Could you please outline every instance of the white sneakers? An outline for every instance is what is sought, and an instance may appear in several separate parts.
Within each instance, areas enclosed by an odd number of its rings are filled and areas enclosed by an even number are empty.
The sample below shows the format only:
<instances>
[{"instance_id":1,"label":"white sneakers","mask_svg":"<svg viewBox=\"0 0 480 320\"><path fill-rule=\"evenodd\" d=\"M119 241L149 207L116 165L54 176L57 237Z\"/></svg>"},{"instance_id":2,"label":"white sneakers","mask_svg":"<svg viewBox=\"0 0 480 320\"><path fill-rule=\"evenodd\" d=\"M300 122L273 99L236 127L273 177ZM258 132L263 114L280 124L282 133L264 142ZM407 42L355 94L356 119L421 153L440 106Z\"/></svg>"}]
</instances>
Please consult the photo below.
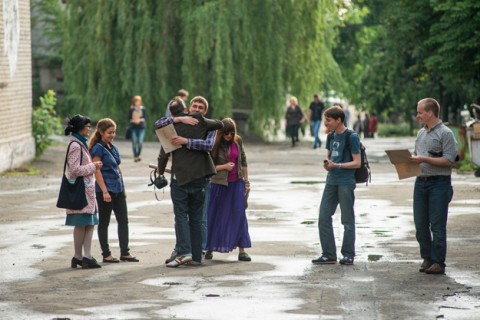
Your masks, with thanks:
<instances>
[{"instance_id":1,"label":"white sneakers","mask_svg":"<svg viewBox=\"0 0 480 320\"><path fill-rule=\"evenodd\" d=\"M181 265L186 264L192 261L192 256L179 256L165 265L168 267L177 267Z\"/></svg>"}]
</instances>

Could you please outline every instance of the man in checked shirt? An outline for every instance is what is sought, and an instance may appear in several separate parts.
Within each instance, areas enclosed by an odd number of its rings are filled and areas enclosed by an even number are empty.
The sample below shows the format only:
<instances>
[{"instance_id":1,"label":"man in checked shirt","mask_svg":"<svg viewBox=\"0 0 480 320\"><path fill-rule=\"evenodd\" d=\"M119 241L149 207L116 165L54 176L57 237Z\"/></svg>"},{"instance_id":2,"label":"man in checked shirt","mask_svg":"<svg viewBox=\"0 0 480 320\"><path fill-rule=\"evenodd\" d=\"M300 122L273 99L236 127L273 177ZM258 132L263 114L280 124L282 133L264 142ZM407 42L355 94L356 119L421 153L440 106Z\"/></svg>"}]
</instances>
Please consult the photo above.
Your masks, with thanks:
<instances>
[{"instance_id":1,"label":"man in checked shirt","mask_svg":"<svg viewBox=\"0 0 480 320\"><path fill-rule=\"evenodd\" d=\"M429 274L444 274L447 243L446 229L448 213L448 207L453 195L453 190L451 182L451 169L455 163L457 155L456 141L452 132L439 118L440 105L434 98L424 98L417 103L417 118L424 127L420 129L417 135L414 154L409 160L420 165L421 175L416 178L414 189L413 202L414 223L416 230L416 238L419 244L421 257L424 259L419 271Z\"/></svg>"},{"instance_id":2,"label":"man in checked shirt","mask_svg":"<svg viewBox=\"0 0 480 320\"><path fill-rule=\"evenodd\" d=\"M213 148L216 135L216 130L209 130L204 139L189 139L179 136L173 138L171 142L175 145L186 145L187 149L199 151L210 152ZM207 212L210 195L210 182L208 181L205 188L205 199L203 208L202 241L202 251L204 255L206 251L207 231ZM177 123L181 122L186 124L193 125L198 124L198 120L189 116L184 116L176 117L168 116L160 119L155 122L155 125L157 129L172 123ZM196 96L190 101L189 114L198 113L205 116L208 110L208 102L203 96ZM169 258L166 259L165 263L167 264L175 259L177 254L178 249L176 245ZM211 257L206 256L207 259L211 259Z\"/></svg>"}]
</instances>

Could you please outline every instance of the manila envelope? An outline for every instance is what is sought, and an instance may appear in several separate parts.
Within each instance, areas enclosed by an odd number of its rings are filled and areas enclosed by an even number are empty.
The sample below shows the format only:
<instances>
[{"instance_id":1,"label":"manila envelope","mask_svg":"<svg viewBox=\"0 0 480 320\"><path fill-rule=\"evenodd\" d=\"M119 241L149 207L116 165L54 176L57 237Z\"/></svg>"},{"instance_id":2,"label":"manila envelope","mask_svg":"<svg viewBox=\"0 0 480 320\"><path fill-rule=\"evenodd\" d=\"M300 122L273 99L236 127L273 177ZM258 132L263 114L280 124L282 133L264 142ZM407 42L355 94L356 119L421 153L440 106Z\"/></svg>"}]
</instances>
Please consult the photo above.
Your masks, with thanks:
<instances>
[{"instance_id":1,"label":"manila envelope","mask_svg":"<svg viewBox=\"0 0 480 320\"><path fill-rule=\"evenodd\" d=\"M410 161L411 153L406 149L401 149L399 150L385 150L391 162L395 166L399 179L403 179L411 177L420 176L421 172L419 164Z\"/></svg>"}]
</instances>

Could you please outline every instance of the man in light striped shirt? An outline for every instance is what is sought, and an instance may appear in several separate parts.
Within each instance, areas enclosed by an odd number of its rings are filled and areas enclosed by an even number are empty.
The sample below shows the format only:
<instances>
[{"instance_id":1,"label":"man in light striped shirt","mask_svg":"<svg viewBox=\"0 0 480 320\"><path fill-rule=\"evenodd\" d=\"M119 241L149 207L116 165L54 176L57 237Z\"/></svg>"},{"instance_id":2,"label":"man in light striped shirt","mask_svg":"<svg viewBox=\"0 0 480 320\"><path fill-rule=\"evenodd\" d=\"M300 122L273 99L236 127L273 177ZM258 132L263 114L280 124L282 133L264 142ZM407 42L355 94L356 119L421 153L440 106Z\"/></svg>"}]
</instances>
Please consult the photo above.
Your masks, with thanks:
<instances>
[{"instance_id":1,"label":"man in light striped shirt","mask_svg":"<svg viewBox=\"0 0 480 320\"><path fill-rule=\"evenodd\" d=\"M457 155L457 143L452 132L439 118L440 105L434 98L424 98L417 103L417 118L424 126L418 133L416 141L414 154L410 160L420 165L421 175L417 177L415 182L413 200L414 221L416 230L416 238L419 244L421 257L424 259L419 271L429 274L444 274L447 243L446 227L448 214L448 207L453 195L453 190L451 182L451 168L455 163Z\"/></svg>"}]
</instances>

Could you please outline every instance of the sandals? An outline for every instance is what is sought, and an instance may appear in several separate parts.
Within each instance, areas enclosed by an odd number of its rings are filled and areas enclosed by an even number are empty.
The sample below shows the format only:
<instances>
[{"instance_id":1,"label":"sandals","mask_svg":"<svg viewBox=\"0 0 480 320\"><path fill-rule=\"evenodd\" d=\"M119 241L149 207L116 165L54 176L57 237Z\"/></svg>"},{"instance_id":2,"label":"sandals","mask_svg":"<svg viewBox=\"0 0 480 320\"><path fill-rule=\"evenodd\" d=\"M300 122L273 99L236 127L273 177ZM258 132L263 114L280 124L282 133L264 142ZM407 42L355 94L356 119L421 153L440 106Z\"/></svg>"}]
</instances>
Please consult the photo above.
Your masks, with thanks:
<instances>
[{"instance_id":1,"label":"sandals","mask_svg":"<svg viewBox=\"0 0 480 320\"><path fill-rule=\"evenodd\" d=\"M120 256L120 260L122 261L131 262L139 262L139 261L136 257L130 256Z\"/></svg>"},{"instance_id":2,"label":"sandals","mask_svg":"<svg viewBox=\"0 0 480 320\"><path fill-rule=\"evenodd\" d=\"M119 263L120 261L118 259L111 256L110 257L104 258L103 259L103 263ZM108 258L110 259L107 259Z\"/></svg>"}]
</instances>

